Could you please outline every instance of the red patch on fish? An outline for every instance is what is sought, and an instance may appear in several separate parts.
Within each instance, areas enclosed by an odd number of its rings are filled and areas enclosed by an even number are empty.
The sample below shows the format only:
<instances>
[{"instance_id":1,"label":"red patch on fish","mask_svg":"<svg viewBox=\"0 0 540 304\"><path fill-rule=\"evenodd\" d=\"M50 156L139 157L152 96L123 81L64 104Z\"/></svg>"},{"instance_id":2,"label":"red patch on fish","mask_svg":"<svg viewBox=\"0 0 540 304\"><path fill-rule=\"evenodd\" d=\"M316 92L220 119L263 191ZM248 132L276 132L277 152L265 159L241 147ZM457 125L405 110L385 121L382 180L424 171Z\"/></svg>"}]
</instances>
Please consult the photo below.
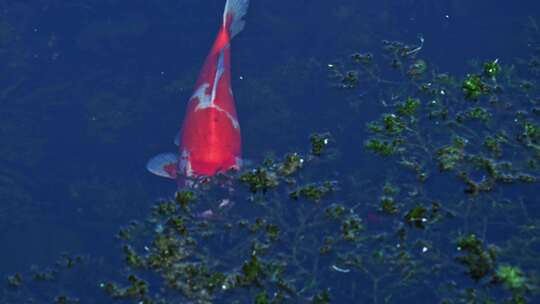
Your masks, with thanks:
<instances>
[{"instance_id":1,"label":"red patch on fish","mask_svg":"<svg viewBox=\"0 0 540 304\"><path fill-rule=\"evenodd\" d=\"M186 178L195 178L214 175L220 172L225 172L231 169L239 169L241 165L241 134L231 87L231 70L230 65L231 39L242 30L244 23L243 18L247 11L249 0L227 0L224 12L223 23L201 70L192 95L188 104L178 141L178 153L176 157L168 153L158 155L149 161L147 167L151 172L158 175L177 179L180 187L184 187Z\"/></svg>"}]
</instances>

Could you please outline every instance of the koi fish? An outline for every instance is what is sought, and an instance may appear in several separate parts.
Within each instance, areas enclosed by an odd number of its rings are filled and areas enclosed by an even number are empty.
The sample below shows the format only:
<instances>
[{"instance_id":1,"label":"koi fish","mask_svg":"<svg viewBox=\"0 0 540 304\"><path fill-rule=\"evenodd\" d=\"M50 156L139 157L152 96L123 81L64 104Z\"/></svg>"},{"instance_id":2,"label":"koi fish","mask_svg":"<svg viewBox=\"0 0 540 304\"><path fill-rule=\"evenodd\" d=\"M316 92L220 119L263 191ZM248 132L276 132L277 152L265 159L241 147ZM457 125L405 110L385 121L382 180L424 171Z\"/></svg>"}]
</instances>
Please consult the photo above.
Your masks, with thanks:
<instances>
[{"instance_id":1,"label":"koi fish","mask_svg":"<svg viewBox=\"0 0 540 304\"><path fill-rule=\"evenodd\" d=\"M162 153L149 160L147 164L147 169L156 175L177 180L180 188L189 185L189 181L200 177L207 177L233 169L238 170L241 165L241 135L231 85L230 58L230 41L245 27L243 18L247 12L249 0L226 0L223 16L223 22L212 47L199 74L195 87L194 92L189 101L181 130L175 139L175 143L179 148L178 153Z\"/></svg>"}]
</instances>

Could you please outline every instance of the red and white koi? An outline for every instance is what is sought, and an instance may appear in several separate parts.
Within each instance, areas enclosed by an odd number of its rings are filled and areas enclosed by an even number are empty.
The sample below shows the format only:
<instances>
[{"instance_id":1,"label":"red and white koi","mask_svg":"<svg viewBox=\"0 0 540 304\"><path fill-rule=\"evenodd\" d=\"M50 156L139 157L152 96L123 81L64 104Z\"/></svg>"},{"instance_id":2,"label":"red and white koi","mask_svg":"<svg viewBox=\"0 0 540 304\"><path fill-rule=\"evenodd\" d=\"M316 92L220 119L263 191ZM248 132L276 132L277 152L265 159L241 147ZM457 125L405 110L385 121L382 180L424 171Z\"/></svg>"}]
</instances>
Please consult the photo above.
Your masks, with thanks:
<instances>
[{"instance_id":1,"label":"red and white koi","mask_svg":"<svg viewBox=\"0 0 540 304\"><path fill-rule=\"evenodd\" d=\"M180 188L189 184L186 180L213 175L233 169L239 170L241 163L241 135L231 86L230 57L230 40L244 28L244 22L243 18L247 12L249 0L227 0L225 6L223 17L223 23L203 66L196 83L194 92L189 101L181 130L174 142L179 146L178 154L174 153L164 153L151 158L147 164L147 169L157 175L177 180Z\"/></svg>"}]
</instances>

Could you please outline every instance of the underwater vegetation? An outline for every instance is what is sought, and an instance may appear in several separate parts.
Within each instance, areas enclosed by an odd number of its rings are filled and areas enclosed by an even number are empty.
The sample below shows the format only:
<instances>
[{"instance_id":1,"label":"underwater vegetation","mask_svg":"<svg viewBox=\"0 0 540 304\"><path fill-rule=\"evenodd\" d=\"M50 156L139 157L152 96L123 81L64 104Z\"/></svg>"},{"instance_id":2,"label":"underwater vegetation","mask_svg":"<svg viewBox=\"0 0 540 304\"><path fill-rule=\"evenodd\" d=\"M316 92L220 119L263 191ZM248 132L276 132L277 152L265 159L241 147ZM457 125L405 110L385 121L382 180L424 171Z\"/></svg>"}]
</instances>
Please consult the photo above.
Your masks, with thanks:
<instances>
[{"instance_id":1,"label":"underwater vegetation","mask_svg":"<svg viewBox=\"0 0 540 304\"><path fill-rule=\"evenodd\" d=\"M316 168L335 161L330 156L337 145L330 133L311 134L311 150L305 153L293 152L278 159L266 159L261 163L243 171L221 175L192 189L178 192L174 198L161 200L155 204L150 215L143 221L133 222L119 231L117 237L122 246L125 267L123 279L112 280L101 277L93 285L113 300L139 303L290 303L327 303L360 299L374 303L416 298L422 295L448 303L460 303L464 301L494 301L493 294L505 294L509 303L526 303L536 289L534 268L508 256L511 249L489 243L461 225L453 231L440 232L447 223L458 224L455 218L472 217L460 213L458 204L429 200L418 194L401 194L408 185L383 184L381 188L380 206L372 211L372 218L360 213L363 208L340 198L340 180L320 179L321 174ZM65 255L54 269L35 270L29 274L13 274L6 280L10 291L24 290L26 284L55 280L64 273L80 267L87 269L95 262L85 257ZM400 115L412 115L419 103L412 99L398 105ZM62 294L54 296L55 303L83 303L79 298ZM465 199L475 200L485 193L462 192ZM492 213L500 212L500 207L492 206ZM418 181L422 186L432 175ZM524 223L531 229L538 229L531 223ZM213 211L208 217L204 212L209 208ZM503 211L511 216L512 208ZM456 163L465 162L461 157ZM535 239L528 246L535 246Z\"/></svg>"},{"instance_id":2,"label":"underwater vegetation","mask_svg":"<svg viewBox=\"0 0 540 304\"><path fill-rule=\"evenodd\" d=\"M540 174L540 32L531 19L531 56L515 62L503 62L495 58L471 64L466 75L452 75L439 71L435 63L421 57L424 39L413 45L397 41L382 41L380 50L369 53L360 50L346 58L337 58L321 72L351 108L362 106L375 113L375 118L366 124L353 125L369 134L363 139L343 137L341 129L323 128L305 137L305 149L293 149L281 156L270 156L240 171L224 174L156 202L142 220L133 221L118 231L116 239L122 261L117 264L106 264L102 258L63 254L55 264L9 275L0 290L0 302L7 303L321 303L404 303L422 300L439 303L534 303L538 301L540 228L539 192ZM109 81L109 90L86 92L83 112L89 121L84 130L102 144L114 143L128 126L141 119L150 90L142 90L142 97L131 96L120 75ZM105 203L102 213L115 214L133 206L126 203L145 195L142 189L123 194L111 190L130 183L107 180L107 185L98 179L74 181L69 185L70 195L90 204L96 199ZM89 52L106 53L109 48L114 51L148 31L144 17L119 21L120 27L111 32L91 22L77 44ZM0 195L26 206L32 199L7 164L0 171ZM344 156L345 146L381 165L373 176L356 170ZM35 140L24 158L31 164L41 158L41 141ZM11 27L0 24L0 48L12 39ZM176 93L191 80L183 78L164 89ZM256 87L265 98L278 102L267 84ZM343 120L353 124L361 120L353 110ZM276 121L293 119L285 109L277 115ZM2 153L4 162L14 160L20 155ZM106 73L86 76L96 82ZM15 203L0 207L0 219L4 208L14 208ZM85 89L81 83L69 83L65 85ZM48 88L60 96L63 88ZM8 120L1 128L18 125ZM345 108L335 107L341 116Z\"/></svg>"}]
</instances>

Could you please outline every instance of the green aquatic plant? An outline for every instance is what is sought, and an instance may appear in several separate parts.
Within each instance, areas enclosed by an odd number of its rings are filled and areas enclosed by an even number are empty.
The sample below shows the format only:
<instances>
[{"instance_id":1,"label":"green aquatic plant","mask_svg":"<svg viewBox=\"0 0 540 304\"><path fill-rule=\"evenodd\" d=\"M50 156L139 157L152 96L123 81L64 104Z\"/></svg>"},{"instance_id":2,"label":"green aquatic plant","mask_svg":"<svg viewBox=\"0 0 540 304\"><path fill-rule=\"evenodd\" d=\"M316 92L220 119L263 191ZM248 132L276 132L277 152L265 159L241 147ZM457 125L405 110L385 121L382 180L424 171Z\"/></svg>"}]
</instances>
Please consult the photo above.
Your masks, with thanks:
<instances>
[{"instance_id":1,"label":"green aquatic plant","mask_svg":"<svg viewBox=\"0 0 540 304\"><path fill-rule=\"evenodd\" d=\"M186 191L177 191L175 195L175 199L176 203L180 205L182 208L187 209L189 205L195 201L195 196L194 192L188 190ZM171 210L174 211L176 210L172 206L170 208L175 210Z\"/></svg>"},{"instance_id":2,"label":"green aquatic plant","mask_svg":"<svg viewBox=\"0 0 540 304\"><path fill-rule=\"evenodd\" d=\"M146 299L146 295L148 292L148 284L146 281L142 280L134 275L129 275L128 280L131 285L129 287L121 288L111 283L104 284L102 287L108 295L109 294L112 298L121 299L130 298L143 301L143 302L148 303L148 299Z\"/></svg>"},{"instance_id":3,"label":"green aquatic plant","mask_svg":"<svg viewBox=\"0 0 540 304\"><path fill-rule=\"evenodd\" d=\"M499 265L496 271L496 275L499 280L503 282L503 283L508 289L515 290L522 290L526 288L526 281L523 272L517 267L512 266L508 265Z\"/></svg>"},{"instance_id":4,"label":"green aquatic plant","mask_svg":"<svg viewBox=\"0 0 540 304\"><path fill-rule=\"evenodd\" d=\"M23 282L23 278L21 274L17 273L16 274L10 275L7 277L8 285L11 287L17 287L21 286Z\"/></svg>"},{"instance_id":5,"label":"green aquatic plant","mask_svg":"<svg viewBox=\"0 0 540 304\"><path fill-rule=\"evenodd\" d=\"M323 153L326 147L329 143L331 139L330 133L325 133L321 134L312 134L310 137L311 144L312 148L311 149L311 153L316 156L321 156Z\"/></svg>"},{"instance_id":6,"label":"green aquatic plant","mask_svg":"<svg viewBox=\"0 0 540 304\"><path fill-rule=\"evenodd\" d=\"M496 254L496 247L491 246L485 249L482 241L477 238L475 234L470 234L457 240L457 250L464 253L456 258L457 261L467 267L470 277L477 281L489 275L492 275L495 270Z\"/></svg>"},{"instance_id":7,"label":"green aquatic plant","mask_svg":"<svg viewBox=\"0 0 540 304\"><path fill-rule=\"evenodd\" d=\"M380 198L381 204L381 210L385 213L391 215L396 214L400 211L399 210L393 198L392 197L384 196Z\"/></svg>"},{"instance_id":8,"label":"green aquatic plant","mask_svg":"<svg viewBox=\"0 0 540 304\"><path fill-rule=\"evenodd\" d=\"M257 168L245 173L240 176L240 181L244 183L248 184L251 192L255 193L259 191L263 193L267 191L271 188L277 186L279 182L275 173L264 168ZM287 165L284 170L286 172L291 172L290 165Z\"/></svg>"},{"instance_id":9,"label":"green aquatic plant","mask_svg":"<svg viewBox=\"0 0 540 304\"><path fill-rule=\"evenodd\" d=\"M473 100L477 100L481 96L488 92L488 86L484 82L480 76L475 74L467 75L463 82L462 88L466 99Z\"/></svg>"},{"instance_id":10,"label":"green aquatic plant","mask_svg":"<svg viewBox=\"0 0 540 304\"><path fill-rule=\"evenodd\" d=\"M439 162L439 167L441 171L453 170L464 158L464 153L461 147L457 146L446 146L438 149L436 153L437 158Z\"/></svg>"},{"instance_id":11,"label":"green aquatic plant","mask_svg":"<svg viewBox=\"0 0 540 304\"><path fill-rule=\"evenodd\" d=\"M369 140L365 142L364 147L368 150L372 151L380 155L385 156L389 156L397 153L400 151L399 147L402 142L400 139L389 141L385 140L373 139L369 139Z\"/></svg>"},{"instance_id":12,"label":"green aquatic plant","mask_svg":"<svg viewBox=\"0 0 540 304\"><path fill-rule=\"evenodd\" d=\"M423 75L427 70L427 64L424 60L420 59L419 59L412 63L408 69L407 74L412 78L419 78L423 76Z\"/></svg>"},{"instance_id":13,"label":"green aquatic plant","mask_svg":"<svg viewBox=\"0 0 540 304\"><path fill-rule=\"evenodd\" d=\"M361 218L360 218L356 215L349 215L349 216L345 218L342 222L342 235L343 239L347 241L359 241L360 234L364 229Z\"/></svg>"},{"instance_id":14,"label":"green aquatic plant","mask_svg":"<svg viewBox=\"0 0 540 304\"><path fill-rule=\"evenodd\" d=\"M498 158L502 156L502 149L501 145L508 142L507 137L506 135L502 134L497 134L495 135L486 137L483 144L489 151L493 153L494 156Z\"/></svg>"},{"instance_id":15,"label":"green aquatic plant","mask_svg":"<svg viewBox=\"0 0 540 304\"><path fill-rule=\"evenodd\" d=\"M410 97L408 97L404 102L397 105L397 115L402 116L414 116L416 113L418 109L421 104L420 100Z\"/></svg>"},{"instance_id":16,"label":"green aquatic plant","mask_svg":"<svg viewBox=\"0 0 540 304\"><path fill-rule=\"evenodd\" d=\"M312 303L315 304L326 304L331 303L331 301L330 294L328 290L325 290L320 293L316 295L313 299Z\"/></svg>"},{"instance_id":17,"label":"green aquatic plant","mask_svg":"<svg viewBox=\"0 0 540 304\"><path fill-rule=\"evenodd\" d=\"M538 144L537 134L538 117L535 110L539 103L530 95L539 93L536 88L536 80L524 79L516 74L516 67L512 65L502 66L497 59L479 64L460 83L447 73L432 73L426 65L421 77L415 77L419 73L408 73L403 67L412 66L419 61L416 50L412 59L407 57L409 50L399 43L385 42L384 47L390 54L386 56L390 65L408 81L394 83L373 66L377 66L377 58L372 58L369 66L363 65L358 77L372 79L382 88L367 88L378 92L367 97L380 99L380 118L367 123L367 129L371 136L364 141L364 148L376 154L394 157L395 162L414 173L417 181L428 184L418 185L406 179L408 175L398 170L386 169L385 174L399 180L401 185L407 185L409 196L398 193L383 194L375 206L385 215L402 214L404 222L411 228L426 228L433 223L439 224L457 217L465 219L467 224L474 227L473 231L480 231L482 227L478 224L469 224L477 217L485 216L484 230L490 219L506 212L498 203L487 204L486 200L507 201L507 185L534 184L538 183ZM487 280L496 285L496 257L497 247L491 245L486 248L478 238L471 234L458 240L461 250L456 261L468 268L467 272L474 280ZM437 191L447 191L450 195L434 192L432 197L436 197L432 211L418 203L417 196L424 197L430 190L429 182L438 183L441 179L446 186ZM475 287L468 295L473 297L490 299L489 292ZM397 232L401 240L405 241L415 233L404 226ZM460 200L460 206L468 208L465 213L453 209L453 200ZM471 214L469 210L474 210L483 205L498 207ZM458 178L451 182L445 179L448 172ZM463 186L463 191L455 192L460 182ZM335 64L345 70L349 69L346 64ZM458 198L464 192L469 199ZM432 171L434 167L439 169L441 174ZM475 105L471 106L470 101L474 101Z\"/></svg>"},{"instance_id":18,"label":"green aquatic plant","mask_svg":"<svg viewBox=\"0 0 540 304\"><path fill-rule=\"evenodd\" d=\"M286 176L292 175L302 168L304 161L304 160L300 155L296 153L291 153L293 154L290 154L285 157L285 161L280 165L279 170L280 173ZM320 151L322 152L322 146Z\"/></svg>"},{"instance_id":19,"label":"green aquatic plant","mask_svg":"<svg viewBox=\"0 0 540 304\"><path fill-rule=\"evenodd\" d=\"M484 63L484 74L485 76L490 78L494 78L500 73L501 69L501 68L498 62L498 58L493 61Z\"/></svg>"},{"instance_id":20,"label":"green aquatic plant","mask_svg":"<svg viewBox=\"0 0 540 304\"><path fill-rule=\"evenodd\" d=\"M488 121L490 117L490 113L485 109L480 107L475 107L467 109L463 112L457 114L456 117L456 121L460 123L464 123L463 122L468 119L473 120L475 119L483 122L487 122Z\"/></svg>"},{"instance_id":21,"label":"green aquatic plant","mask_svg":"<svg viewBox=\"0 0 540 304\"><path fill-rule=\"evenodd\" d=\"M342 78L341 82L340 87L345 88L353 88L357 86L359 82L358 75L355 71L349 71L340 76L342 77Z\"/></svg>"},{"instance_id":22,"label":"green aquatic plant","mask_svg":"<svg viewBox=\"0 0 540 304\"><path fill-rule=\"evenodd\" d=\"M372 62L373 58L373 55L369 53L362 54L360 53L356 53L351 55L352 60L356 63L368 64Z\"/></svg>"},{"instance_id":23,"label":"green aquatic plant","mask_svg":"<svg viewBox=\"0 0 540 304\"><path fill-rule=\"evenodd\" d=\"M416 206L408 212L405 216L405 220L407 224L415 226L417 228L424 228L425 222L427 222L427 210L425 207L421 206Z\"/></svg>"},{"instance_id":24,"label":"green aquatic plant","mask_svg":"<svg viewBox=\"0 0 540 304\"><path fill-rule=\"evenodd\" d=\"M324 196L334 191L335 191L335 182L330 181L326 181L318 185L314 184L310 184L303 186L296 190L290 193L290 199L297 200L302 197L308 200L317 202L321 200Z\"/></svg>"}]
</instances>

